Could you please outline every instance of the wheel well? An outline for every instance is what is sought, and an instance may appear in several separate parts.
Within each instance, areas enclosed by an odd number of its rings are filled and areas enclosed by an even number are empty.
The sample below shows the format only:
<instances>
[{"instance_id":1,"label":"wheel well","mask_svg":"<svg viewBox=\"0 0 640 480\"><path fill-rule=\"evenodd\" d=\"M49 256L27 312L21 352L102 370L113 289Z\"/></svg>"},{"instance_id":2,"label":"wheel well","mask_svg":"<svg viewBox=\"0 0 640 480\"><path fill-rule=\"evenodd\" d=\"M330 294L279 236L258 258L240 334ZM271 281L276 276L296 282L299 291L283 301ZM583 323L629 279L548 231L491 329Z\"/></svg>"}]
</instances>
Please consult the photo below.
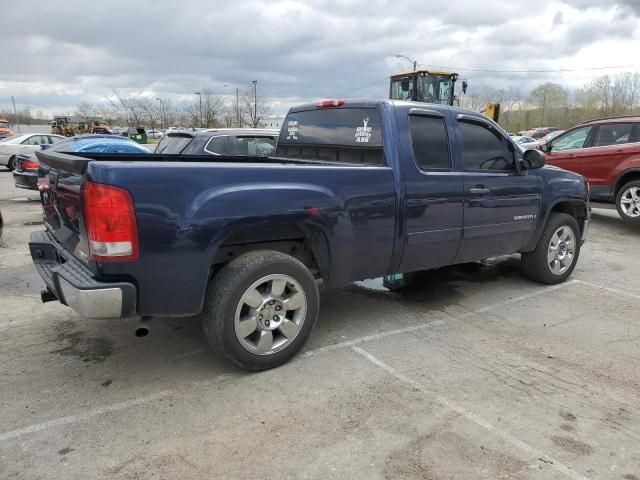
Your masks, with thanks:
<instances>
[{"instance_id":1,"label":"wheel well","mask_svg":"<svg viewBox=\"0 0 640 480\"><path fill-rule=\"evenodd\" d=\"M614 190L613 194L615 199L621 187L627 183L631 181L640 180L640 171L633 171L623 174L617 181Z\"/></svg>"},{"instance_id":2,"label":"wheel well","mask_svg":"<svg viewBox=\"0 0 640 480\"><path fill-rule=\"evenodd\" d=\"M212 276L227 263L241 255L251 251L260 250L274 250L291 256L302 262L316 278L328 279L329 271L329 250L325 235L318 231L306 231L295 225L272 225L268 227L264 225L256 225L248 228L244 228L228 236L219 247L215 254L212 265ZM270 236L271 231L276 232L277 237Z\"/></svg>"},{"instance_id":3,"label":"wheel well","mask_svg":"<svg viewBox=\"0 0 640 480\"><path fill-rule=\"evenodd\" d=\"M577 221L580 227L581 231L583 230L584 222L587 217L587 209L586 205L582 202L576 201L562 201L553 206L550 212L555 212L564 213L573 216Z\"/></svg>"}]
</instances>

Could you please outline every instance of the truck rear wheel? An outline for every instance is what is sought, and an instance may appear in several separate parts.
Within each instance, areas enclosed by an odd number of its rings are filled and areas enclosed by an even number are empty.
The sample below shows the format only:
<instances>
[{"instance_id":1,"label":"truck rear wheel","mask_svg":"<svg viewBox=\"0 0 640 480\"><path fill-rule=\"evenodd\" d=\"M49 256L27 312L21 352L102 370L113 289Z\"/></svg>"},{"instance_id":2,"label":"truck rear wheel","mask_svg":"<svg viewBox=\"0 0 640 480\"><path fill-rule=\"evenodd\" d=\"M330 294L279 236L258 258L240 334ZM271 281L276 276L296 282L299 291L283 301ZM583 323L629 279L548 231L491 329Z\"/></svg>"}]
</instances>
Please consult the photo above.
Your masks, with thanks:
<instances>
[{"instance_id":1,"label":"truck rear wheel","mask_svg":"<svg viewBox=\"0 0 640 480\"><path fill-rule=\"evenodd\" d=\"M291 256L276 251L262 250L244 254L223 267L212 280L207 290L203 312L201 316L206 338L214 351L223 355L246 370L265 370L284 364L300 350L306 341L317 318L319 307L319 295L315 280L305 265Z\"/></svg>"},{"instance_id":2,"label":"truck rear wheel","mask_svg":"<svg viewBox=\"0 0 640 480\"><path fill-rule=\"evenodd\" d=\"M638 225L640 224L640 181L635 180L627 183L621 187L616 196L616 208L621 218L628 223Z\"/></svg>"},{"instance_id":3,"label":"truck rear wheel","mask_svg":"<svg viewBox=\"0 0 640 480\"><path fill-rule=\"evenodd\" d=\"M552 212L549 217L542 234L535 249L531 252L523 253L521 265L526 276L536 281L547 284L555 284L563 282L570 276L574 269L580 253L580 230L576 219L568 214Z\"/></svg>"}]
</instances>

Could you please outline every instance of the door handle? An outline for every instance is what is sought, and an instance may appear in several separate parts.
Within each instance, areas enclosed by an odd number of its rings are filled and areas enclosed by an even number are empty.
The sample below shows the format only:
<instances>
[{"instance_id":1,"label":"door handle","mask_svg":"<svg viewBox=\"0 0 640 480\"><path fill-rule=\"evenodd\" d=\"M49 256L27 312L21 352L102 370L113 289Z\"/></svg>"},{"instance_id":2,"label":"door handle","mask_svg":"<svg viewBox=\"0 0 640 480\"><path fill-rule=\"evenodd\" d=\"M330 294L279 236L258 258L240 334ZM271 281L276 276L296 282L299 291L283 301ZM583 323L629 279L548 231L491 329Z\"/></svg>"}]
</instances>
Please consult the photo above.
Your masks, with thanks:
<instances>
[{"instance_id":1,"label":"door handle","mask_svg":"<svg viewBox=\"0 0 640 480\"><path fill-rule=\"evenodd\" d=\"M483 186L478 186L469 189L469 193L476 195L482 195L489 194L491 190Z\"/></svg>"}]
</instances>

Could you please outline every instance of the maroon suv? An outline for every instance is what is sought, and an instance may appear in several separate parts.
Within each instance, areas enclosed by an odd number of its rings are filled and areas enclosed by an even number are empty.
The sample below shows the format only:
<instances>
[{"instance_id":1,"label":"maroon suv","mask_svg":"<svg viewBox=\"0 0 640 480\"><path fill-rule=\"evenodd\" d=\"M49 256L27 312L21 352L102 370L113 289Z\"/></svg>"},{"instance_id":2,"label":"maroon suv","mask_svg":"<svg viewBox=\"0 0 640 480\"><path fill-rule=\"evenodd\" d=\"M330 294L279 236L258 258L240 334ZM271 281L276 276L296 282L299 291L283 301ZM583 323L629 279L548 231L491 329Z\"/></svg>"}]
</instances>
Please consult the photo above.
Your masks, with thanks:
<instances>
[{"instance_id":1,"label":"maroon suv","mask_svg":"<svg viewBox=\"0 0 640 480\"><path fill-rule=\"evenodd\" d=\"M629 223L640 224L640 116L628 116L594 120L583 123L567 131L540 147L546 154L546 163L581 174L587 178L591 186L590 197L592 201L610 203L615 203L620 217Z\"/></svg>"}]
</instances>

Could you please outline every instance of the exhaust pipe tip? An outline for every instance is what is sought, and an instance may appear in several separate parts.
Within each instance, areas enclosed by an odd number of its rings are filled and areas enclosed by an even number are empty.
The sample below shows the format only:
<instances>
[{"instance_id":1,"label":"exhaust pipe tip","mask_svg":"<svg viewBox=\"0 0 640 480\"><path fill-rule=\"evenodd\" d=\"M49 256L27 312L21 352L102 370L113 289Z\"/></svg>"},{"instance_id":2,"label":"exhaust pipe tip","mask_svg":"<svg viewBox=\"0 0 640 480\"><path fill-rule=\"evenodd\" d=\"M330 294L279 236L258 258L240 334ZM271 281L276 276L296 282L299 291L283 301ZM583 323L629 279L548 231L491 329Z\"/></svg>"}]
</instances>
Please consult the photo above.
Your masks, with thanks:
<instances>
[{"instance_id":1,"label":"exhaust pipe tip","mask_svg":"<svg viewBox=\"0 0 640 480\"><path fill-rule=\"evenodd\" d=\"M58 300L56 296L48 289L44 290L42 290L40 294L41 300L42 303L46 303L52 301L56 301Z\"/></svg>"},{"instance_id":2,"label":"exhaust pipe tip","mask_svg":"<svg viewBox=\"0 0 640 480\"><path fill-rule=\"evenodd\" d=\"M135 332L136 337L141 338L147 336L149 333L149 328L144 326L143 326L136 329Z\"/></svg>"}]
</instances>

